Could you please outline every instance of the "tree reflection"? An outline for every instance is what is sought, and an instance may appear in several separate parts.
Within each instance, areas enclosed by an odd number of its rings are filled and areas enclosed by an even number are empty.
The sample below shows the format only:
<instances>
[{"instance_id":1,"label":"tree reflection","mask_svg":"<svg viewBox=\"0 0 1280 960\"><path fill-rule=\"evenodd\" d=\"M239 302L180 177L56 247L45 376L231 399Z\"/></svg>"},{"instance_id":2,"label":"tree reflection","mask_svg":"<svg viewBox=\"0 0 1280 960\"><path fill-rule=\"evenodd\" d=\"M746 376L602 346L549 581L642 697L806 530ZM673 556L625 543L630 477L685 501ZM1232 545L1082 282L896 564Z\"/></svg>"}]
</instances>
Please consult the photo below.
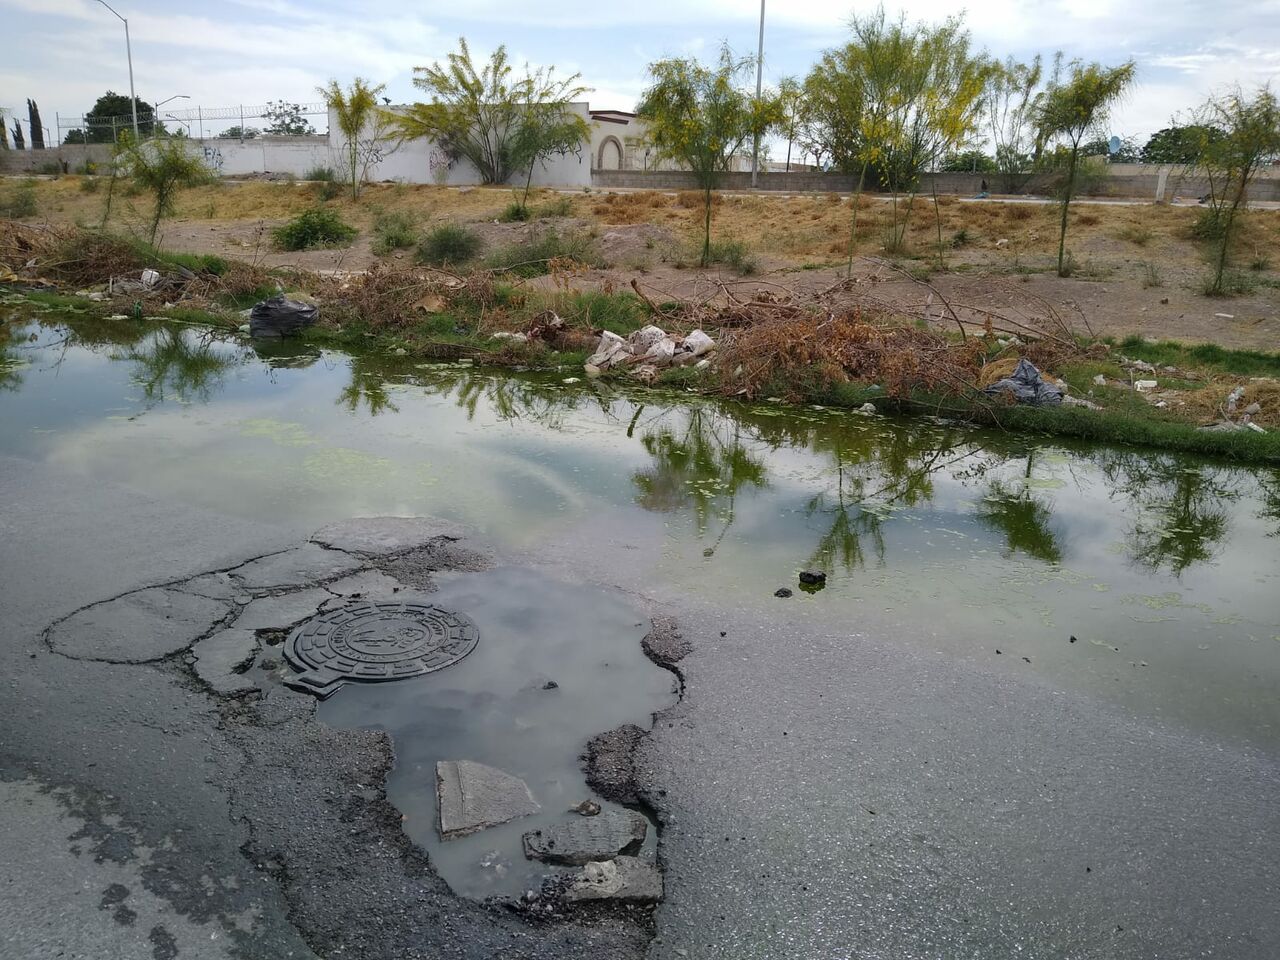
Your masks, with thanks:
<instances>
[{"instance_id":1,"label":"tree reflection","mask_svg":"<svg viewBox=\"0 0 1280 960\"><path fill-rule=\"evenodd\" d=\"M1194 565L1212 559L1228 528L1228 514L1223 504L1239 498L1238 479L1209 466L1191 466L1189 461L1173 455L1154 453L1110 452L1102 457L1102 470L1110 483L1112 495L1128 496L1137 510L1127 537L1130 558L1135 563L1153 570L1166 568L1176 576Z\"/></svg>"},{"instance_id":2,"label":"tree reflection","mask_svg":"<svg viewBox=\"0 0 1280 960\"><path fill-rule=\"evenodd\" d=\"M746 432L741 424L720 415L708 405L694 405L683 410L684 423L676 428L667 422L641 435L640 443L653 460L650 466L633 474L632 480L639 492L636 500L646 511L671 512L686 508L691 509L700 534L705 532L713 516L723 507L724 525L720 534L721 539L733 521L737 495L745 487L761 488L767 485L765 464L749 450L743 438Z\"/></svg>"},{"instance_id":3,"label":"tree reflection","mask_svg":"<svg viewBox=\"0 0 1280 960\"><path fill-rule=\"evenodd\" d=\"M991 481L979 506L977 516L980 521L1003 535L1006 543L1006 557L1019 552L1048 563L1059 563L1062 559L1062 551L1051 523L1053 511L1050 503L1037 497L1031 485L1035 456L1035 449L1027 454L1023 478L1020 483L1010 484L998 477Z\"/></svg>"},{"instance_id":4,"label":"tree reflection","mask_svg":"<svg viewBox=\"0 0 1280 960\"><path fill-rule=\"evenodd\" d=\"M362 408L366 408L371 416L376 416L386 412L398 413L399 409L392 401L388 392L388 381L383 371L377 367L369 356L351 356L349 365L350 379L348 383L339 393L335 402L353 413L359 412Z\"/></svg>"},{"instance_id":5,"label":"tree reflection","mask_svg":"<svg viewBox=\"0 0 1280 960\"><path fill-rule=\"evenodd\" d=\"M163 325L114 357L134 364L134 381L139 384L149 405L161 403L171 394L181 401L197 400L207 402L215 389L221 385L226 371L238 362L235 356L216 349L218 341L212 331L196 332Z\"/></svg>"}]
</instances>

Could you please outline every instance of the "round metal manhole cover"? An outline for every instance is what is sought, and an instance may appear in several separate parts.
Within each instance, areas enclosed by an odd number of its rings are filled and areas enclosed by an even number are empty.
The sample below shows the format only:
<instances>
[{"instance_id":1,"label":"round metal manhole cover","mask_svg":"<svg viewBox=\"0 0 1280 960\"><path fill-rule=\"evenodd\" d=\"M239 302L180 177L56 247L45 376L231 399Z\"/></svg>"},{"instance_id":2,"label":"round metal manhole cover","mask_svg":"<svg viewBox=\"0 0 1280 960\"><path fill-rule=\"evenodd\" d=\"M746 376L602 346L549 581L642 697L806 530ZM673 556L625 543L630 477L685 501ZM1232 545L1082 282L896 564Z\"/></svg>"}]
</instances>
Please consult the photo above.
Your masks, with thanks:
<instances>
[{"instance_id":1,"label":"round metal manhole cover","mask_svg":"<svg viewBox=\"0 0 1280 960\"><path fill-rule=\"evenodd\" d=\"M312 618L294 630L286 642L283 654L300 672L286 680L289 685L327 698L345 682L377 682L397 680L437 671L458 662L474 649L479 639L476 625L464 615L449 612L429 604L406 602L361 602Z\"/></svg>"}]
</instances>

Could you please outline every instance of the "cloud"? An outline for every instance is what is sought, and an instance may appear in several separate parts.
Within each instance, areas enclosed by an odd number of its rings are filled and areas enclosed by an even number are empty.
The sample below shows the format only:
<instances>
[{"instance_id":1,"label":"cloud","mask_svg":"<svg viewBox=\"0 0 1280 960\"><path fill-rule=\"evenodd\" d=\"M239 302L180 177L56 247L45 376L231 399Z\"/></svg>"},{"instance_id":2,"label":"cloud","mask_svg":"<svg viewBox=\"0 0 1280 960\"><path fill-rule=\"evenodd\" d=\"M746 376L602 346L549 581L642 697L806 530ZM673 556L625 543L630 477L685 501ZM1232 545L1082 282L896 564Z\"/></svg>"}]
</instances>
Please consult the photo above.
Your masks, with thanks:
<instances>
[{"instance_id":1,"label":"cloud","mask_svg":"<svg viewBox=\"0 0 1280 960\"><path fill-rule=\"evenodd\" d=\"M503 0L476 0L452 9L386 0L353 5L335 0L232 0L216 7L187 0L121 0L120 9L129 16L138 93L146 99L188 93L192 103L209 107L280 99L308 101L320 83L360 75L388 84L388 95L398 102L414 98L411 68L442 57L464 33L479 57L506 41L518 63L559 64L563 72L579 71L597 106L629 109L645 86L647 63L666 55L709 55L723 38L739 51L754 51L759 8L753 0L651 0L641 4L603 4L596 0L562 0L541 4ZM1221 0L1207 17L1202 5L1186 0L990 0L971 7L966 21L977 45L1002 58L1063 50L1067 55L1113 63L1132 57L1139 61L1139 86L1115 116L1114 131L1142 137L1164 125L1172 112L1196 105L1215 89L1236 81L1250 86L1280 77L1280 0ZM33 95L48 115L81 113L106 89L127 90L128 77L119 22L92 0L0 0L7 36L4 90L17 103ZM822 49L842 42L853 4L847 0L807 0L803 3L769 4L766 25L766 79L805 73ZM958 11L952 0L916 0L887 7L892 17L902 7L910 18L937 21Z\"/></svg>"}]
</instances>

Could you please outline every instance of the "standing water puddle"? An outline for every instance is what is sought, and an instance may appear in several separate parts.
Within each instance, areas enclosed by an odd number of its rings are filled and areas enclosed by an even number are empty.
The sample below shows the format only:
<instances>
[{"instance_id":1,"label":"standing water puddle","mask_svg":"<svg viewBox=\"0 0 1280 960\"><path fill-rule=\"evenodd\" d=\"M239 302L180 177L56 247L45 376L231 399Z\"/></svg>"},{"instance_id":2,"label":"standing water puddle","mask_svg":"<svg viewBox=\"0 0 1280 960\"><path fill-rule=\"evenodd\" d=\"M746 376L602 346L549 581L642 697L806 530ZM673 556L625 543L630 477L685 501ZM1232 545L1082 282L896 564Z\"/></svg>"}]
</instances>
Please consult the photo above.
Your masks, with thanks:
<instances>
[{"instance_id":1,"label":"standing water puddle","mask_svg":"<svg viewBox=\"0 0 1280 960\"><path fill-rule=\"evenodd\" d=\"M939 654L978 661L994 672L1030 672L1051 688L1075 688L1139 714L1270 752L1280 740L1280 548L1280 473L1154 451L1002 435L948 423L860 417L852 412L739 403L565 380L581 373L523 376L382 356L352 356L291 343L261 354L251 345L198 328L96 321L11 304L0 342L0 454L306 534L334 520L373 515L434 515L461 521L507 552L567 543L606 577L661 596L687 595L725 605L787 602L798 615L860 631L883 628ZM445 671L412 680L342 689L320 711L331 725L383 727L394 736L398 762L389 787L409 831L457 888L472 895L521 891L541 870L519 856L519 834L559 817L586 795L577 757L588 737L626 722L641 723L672 699L672 678L642 657L643 616L615 595L502 569L443 578L431 602L468 614L481 629L477 650ZM539 815L442 845L435 834L434 762L439 759L484 762L524 778L543 807ZM825 590L774 602L771 594L810 564L829 572Z\"/></svg>"},{"instance_id":2,"label":"standing water puddle","mask_svg":"<svg viewBox=\"0 0 1280 960\"><path fill-rule=\"evenodd\" d=\"M677 694L675 676L646 660L639 643L649 627L646 619L617 595L599 589L565 584L526 569L501 568L486 572L441 576L430 602L444 609L466 613L479 628L480 642L465 659L437 673L392 683L348 684L319 706L319 718L333 726L379 728L392 735L396 760L387 787L388 796L402 813L405 832L427 852L442 877L459 893L480 898L492 895L520 896L557 869L523 857L521 837L526 832L578 818L569 808L592 796L585 784L579 754L590 737L628 722L647 727L652 714L674 702ZM437 827L436 762L451 760L474 760L522 778L541 809L539 813L442 843ZM650 829L643 854L652 857L656 834Z\"/></svg>"}]
</instances>

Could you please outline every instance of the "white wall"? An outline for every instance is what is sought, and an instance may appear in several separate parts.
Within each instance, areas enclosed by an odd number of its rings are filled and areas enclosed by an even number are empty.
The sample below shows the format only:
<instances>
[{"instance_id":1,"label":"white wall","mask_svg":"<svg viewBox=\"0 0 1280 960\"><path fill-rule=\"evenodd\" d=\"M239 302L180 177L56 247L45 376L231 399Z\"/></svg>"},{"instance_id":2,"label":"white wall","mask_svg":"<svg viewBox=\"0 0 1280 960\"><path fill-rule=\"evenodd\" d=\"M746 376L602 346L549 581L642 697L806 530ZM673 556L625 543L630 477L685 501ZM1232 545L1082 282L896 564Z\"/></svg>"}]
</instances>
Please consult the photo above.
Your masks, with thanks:
<instances>
[{"instance_id":1,"label":"white wall","mask_svg":"<svg viewBox=\"0 0 1280 960\"><path fill-rule=\"evenodd\" d=\"M341 179L345 168L344 141L331 114L329 128L332 134L302 137L282 137L262 136L244 141L216 138L191 141L192 148L201 154L214 172L224 176L240 176L258 173L291 174L300 178L309 170L318 166L331 166ZM479 172L467 161L452 162L436 143L425 140L397 142L391 141L380 148L381 159L370 166L367 178L373 181L395 180L410 183L433 183L445 185L481 184ZM552 158L534 171L533 184L541 186L580 188L590 185L592 161L589 144L584 143L578 154ZM587 116L586 103L572 105L573 110Z\"/></svg>"}]
</instances>

